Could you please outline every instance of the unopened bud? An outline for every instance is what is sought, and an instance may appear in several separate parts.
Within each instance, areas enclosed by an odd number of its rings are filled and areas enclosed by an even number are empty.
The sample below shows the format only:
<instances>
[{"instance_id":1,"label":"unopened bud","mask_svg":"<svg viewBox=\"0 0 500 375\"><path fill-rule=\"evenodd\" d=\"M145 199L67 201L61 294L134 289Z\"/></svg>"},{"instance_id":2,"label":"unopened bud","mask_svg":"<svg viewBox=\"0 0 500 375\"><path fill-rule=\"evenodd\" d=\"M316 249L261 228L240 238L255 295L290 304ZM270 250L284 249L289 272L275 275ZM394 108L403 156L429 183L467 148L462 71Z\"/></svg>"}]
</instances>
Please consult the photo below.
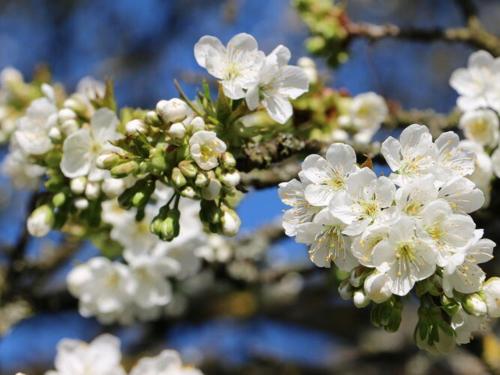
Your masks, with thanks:
<instances>
[{"instance_id":1,"label":"unopened bud","mask_svg":"<svg viewBox=\"0 0 500 375\"><path fill-rule=\"evenodd\" d=\"M102 190L108 197L113 198L121 194L125 188L125 183L124 179L106 178L103 182L101 188Z\"/></svg>"},{"instance_id":2,"label":"unopened bud","mask_svg":"<svg viewBox=\"0 0 500 375\"><path fill-rule=\"evenodd\" d=\"M205 122L203 118L198 116L194 118L193 118L189 125L190 126L190 130L194 133L201 130L205 130Z\"/></svg>"},{"instance_id":3,"label":"unopened bud","mask_svg":"<svg viewBox=\"0 0 500 375\"><path fill-rule=\"evenodd\" d=\"M179 168L175 167L174 169L173 167L171 178L172 182L175 186L179 188L184 186L187 182L186 179Z\"/></svg>"},{"instance_id":4,"label":"unopened bud","mask_svg":"<svg viewBox=\"0 0 500 375\"><path fill-rule=\"evenodd\" d=\"M182 173L185 177L192 178L196 176L198 172L198 168L190 161L186 160L182 160L178 165L178 167Z\"/></svg>"},{"instance_id":5,"label":"unopened bud","mask_svg":"<svg viewBox=\"0 0 500 375\"><path fill-rule=\"evenodd\" d=\"M241 224L241 220L235 211L231 209L227 208L223 210L223 214L221 218L222 230L224 235L229 236L235 236L238 232Z\"/></svg>"},{"instance_id":6,"label":"unopened bud","mask_svg":"<svg viewBox=\"0 0 500 375\"><path fill-rule=\"evenodd\" d=\"M161 125L161 121L156 111L149 111L146 113L145 120L146 124L148 124L152 126L159 126Z\"/></svg>"},{"instance_id":7,"label":"unopened bud","mask_svg":"<svg viewBox=\"0 0 500 375\"><path fill-rule=\"evenodd\" d=\"M48 135L51 140L56 142L61 140L62 136L60 129L57 127L53 127L51 128L50 129Z\"/></svg>"},{"instance_id":8,"label":"unopened bud","mask_svg":"<svg viewBox=\"0 0 500 375\"><path fill-rule=\"evenodd\" d=\"M184 137L186 132L186 130L183 124L179 122L175 122L177 123L173 123L168 130L168 133L171 137L180 139Z\"/></svg>"},{"instance_id":9,"label":"unopened bud","mask_svg":"<svg viewBox=\"0 0 500 375\"><path fill-rule=\"evenodd\" d=\"M78 194L82 194L85 190L85 186L86 188L87 181L86 177L82 176L81 177L73 178L70 183L70 188L73 193Z\"/></svg>"},{"instance_id":10,"label":"unopened bud","mask_svg":"<svg viewBox=\"0 0 500 375\"><path fill-rule=\"evenodd\" d=\"M205 187L208 185L209 181L208 177L204 174L202 173L200 173L196 175L195 181L195 185L198 187Z\"/></svg>"},{"instance_id":11,"label":"unopened bud","mask_svg":"<svg viewBox=\"0 0 500 375\"><path fill-rule=\"evenodd\" d=\"M217 198L219 196L222 186L220 182L218 180L214 179L210 179L208 184L202 191L202 195L203 199L209 200L213 200Z\"/></svg>"},{"instance_id":12,"label":"unopened bud","mask_svg":"<svg viewBox=\"0 0 500 375\"><path fill-rule=\"evenodd\" d=\"M138 119L133 119L126 124L125 128L127 133L130 134L134 134L139 132L141 133L145 133L147 129L145 123Z\"/></svg>"},{"instance_id":13,"label":"unopened bud","mask_svg":"<svg viewBox=\"0 0 500 375\"><path fill-rule=\"evenodd\" d=\"M353 299L354 305L358 308L362 308L367 306L370 302L370 300L366 294L361 290L356 290L353 295Z\"/></svg>"},{"instance_id":14,"label":"unopened bud","mask_svg":"<svg viewBox=\"0 0 500 375\"><path fill-rule=\"evenodd\" d=\"M80 99L74 96L65 100L63 104L66 108L71 110L75 113L83 115L87 114L87 107L85 103Z\"/></svg>"},{"instance_id":15,"label":"unopened bud","mask_svg":"<svg viewBox=\"0 0 500 375\"><path fill-rule=\"evenodd\" d=\"M463 306L467 313L468 313L477 317L486 315L487 311L487 306L485 301L477 294L472 294L466 297L464 305Z\"/></svg>"},{"instance_id":16,"label":"unopened bud","mask_svg":"<svg viewBox=\"0 0 500 375\"><path fill-rule=\"evenodd\" d=\"M58 192L60 193L55 194L53 198L52 197L52 202L55 207L59 207L63 205L64 204L66 200L66 195L62 192Z\"/></svg>"},{"instance_id":17,"label":"unopened bud","mask_svg":"<svg viewBox=\"0 0 500 375\"><path fill-rule=\"evenodd\" d=\"M42 205L34 210L31 214L27 221L27 227L28 231L32 236L39 237L45 236L51 230L54 223L54 214L50 206L46 205Z\"/></svg>"},{"instance_id":18,"label":"unopened bud","mask_svg":"<svg viewBox=\"0 0 500 375\"><path fill-rule=\"evenodd\" d=\"M222 156L222 164L225 168L229 168L230 169L235 167L236 165L236 160L232 154L228 152L225 152Z\"/></svg>"},{"instance_id":19,"label":"unopened bud","mask_svg":"<svg viewBox=\"0 0 500 375\"><path fill-rule=\"evenodd\" d=\"M135 161L130 161L116 166L115 166L111 169L111 173L113 177L124 177L131 174L135 173L139 168L139 164Z\"/></svg>"},{"instance_id":20,"label":"unopened bud","mask_svg":"<svg viewBox=\"0 0 500 375\"><path fill-rule=\"evenodd\" d=\"M95 182L88 182L85 189L85 195L88 199L93 200L98 198L100 194L100 187L99 183Z\"/></svg>"},{"instance_id":21,"label":"unopened bud","mask_svg":"<svg viewBox=\"0 0 500 375\"><path fill-rule=\"evenodd\" d=\"M341 282L338 288L339 294L342 299L346 300L350 300L353 296L353 289L349 281L349 280L346 279Z\"/></svg>"},{"instance_id":22,"label":"unopened bud","mask_svg":"<svg viewBox=\"0 0 500 375\"><path fill-rule=\"evenodd\" d=\"M365 273L363 268L362 267L358 267L354 269L353 269L350 274L349 280L352 286L356 288L360 287L363 283L365 277Z\"/></svg>"},{"instance_id":23,"label":"unopened bud","mask_svg":"<svg viewBox=\"0 0 500 375\"><path fill-rule=\"evenodd\" d=\"M189 114L190 110L188 105L182 100L178 98L174 98L170 100L162 100L157 103L156 110L159 115L165 122L170 123L181 121Z\"/></svg>"},{"instance_id":24,"label":"unopened bud","mask_svg":"<svg viewBox=\"0 0 500 375\"><path fill-rule=\"evenodd\" d=\"M235 171L231 173L224 174L222 178L223 183L227 186L233 187L237 186L240 182L241 177L238 171Z\"/></svg>"},{"instance_id":25,"label":"unopened bud","mask_svg":"<svg viewBox=\"0 0 500 375\"><path fill-rule=\"evenodd\" d=\"M74 205L76 208L80 210L84 210L88 208L89 204L88 200L84 198L79 198L75 200Z\"/></svg>"},{"instance_id":26,"label":"unopened bud","mask_svg":"<svg viewBox=\"0 0 500 375\"><path fill-rule=\"evenodd\" d=\"M184 197L192 199L196 197L197 195L196 191L193 188L189 186L187 186L181 191L181 195Z\"/></svg>"},{"instance_id":27,"label":"unopened bud","mask_svg":"<svg viewBox=\"0 0 500 375\"><path fill-rule=\"evenodd\" d=\"M62 108L58 113L58 118L61 123L67 121L76 119L77 117L76 113L71 109L67 108Z\"/></svg>"},{"instance_id":28,"label":"unopened bud","mask_svg":"<svg viewBox=\"0 0 500 375\"><path fill-rule=\"evenodd\" d=\"M61 123L60 127L64 134L69 135L75 132L79 129L79 126L77 121L73 119L69 119L71 120L67 120Z\"/></svg>"},{"instance_id":29,"label":"unopened bud","mask_svg":"<svg viewBox=\"0 0 500 375\"><path fill-rule=\"evenodd\" d=\"M114 153L103 153L98 156L96 160L96 165L98 168L105 169L109 169L115 166L122 161L121 157L118 154Z\"/></svg>"}]
</instances>

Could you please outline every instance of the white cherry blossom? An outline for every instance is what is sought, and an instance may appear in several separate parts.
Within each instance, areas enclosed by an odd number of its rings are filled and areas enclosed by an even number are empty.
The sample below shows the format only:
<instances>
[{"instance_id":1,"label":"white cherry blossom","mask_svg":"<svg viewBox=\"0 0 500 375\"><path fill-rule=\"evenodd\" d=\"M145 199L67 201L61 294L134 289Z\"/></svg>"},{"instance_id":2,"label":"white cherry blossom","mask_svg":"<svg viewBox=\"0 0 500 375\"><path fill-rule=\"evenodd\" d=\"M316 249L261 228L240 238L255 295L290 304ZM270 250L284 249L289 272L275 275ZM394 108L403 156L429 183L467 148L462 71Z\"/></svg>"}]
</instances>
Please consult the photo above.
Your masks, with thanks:
<instances>
[{"instance_id":1,"label":"white cherry blossom","mask_svg":"<svg viewBox=\"0 0 500 375\"><path fill-rule=\"evenodd\" d=\"M398 225L392 226L387 238L379 242L375 247L373 253L373 262L379 272L384 273L391 279L391 292L396 295L403 296L409 293L417 281L425 279L433 274L436 268L436 262L437 254L428 244L417 237L415 220L408 217L402 217L399 221Z\"/></svg>"},{"instance_id":2,"label":"white cherry blossom","mask_svg":"<svg viewBox=\"0 0 500 375\"><path fill-rule=\"evenodd\" d=\"M460 119L459 126L462 130L466 138L483 146L495 147L498 143L499 135L499 120L497 114L493 111L489 109L479 109L471 111L465 112Z\"/></svg>"},{"instance_id":3,"label":"white cherry blossom","mask_svg":"<svg viewBox=\"0 0 500 375\"><path fill-rule=\"evenodd\" d=\"M221 81L225 95L232 99L240 99L245 97L245 89L248 89L254 82L258 80L259 73L265 59L264 53L258 50L258 46L257 42L251 35L244 33L236 34L225 47L218 38L211 36L203 36L196 44L194 48L194 52L197 63L201 66L207 69L210 74Z\"/></svg>"},{"instance_id":4,"label":"white cherry blossom","mask_svg":"<svg viewBox=\"0 0 500 375\"><path fill-rule=\"evenodd\" d=\"M291 55L289 49L281 45L277 47L267 56L263 65L259 72L257 81L248 90L246 96L246 101L249 109L252 110L256 109L260 103L265 107L270 117L279 123L283 124L293 115L293 109L289 99L295 99L307 91L309 86L309 81L307 76L303 69L299 67L288 65Z\"/></svg>"},{"instance_id":5,"label":"white cherry blossom","mask_svg":"<svg viewBox=\"0 0 500 375\"><path fill-rule=\"evenodd\" d=\"M44 85L44 91L46 94L44 97L34 100L26 110L26 115L22 117L18 120L14 137L17 143L26 155L42 155L49 151L53 148L53 144L49 136L50 129L56 125L57 121L57 108L55 104L53 89L49 85Z\"/></svg>"},{"instance_id":6,"label":"white cherry blossom","mask_svg":"<svg viewBox=\"0 0 500 375\"><path fill-rule=\"evenodd\" d=\"M48 371L45 375L125 375L126 373L120 364L121 360L120 343L116 337L108 334L103 334L96 338L89 344L79 340L69 339L64 339L60 341L57 347L57 354L55 360L55 371Z\"/></svg>"},{"instance_id":7,"label":"white cherry blossom","mask_svg":"<svg viewBox=\"0 0 500 375\"><path fill-rule=\"evenodd\" d=\"M96 316L102 323L110 323L115 321L128 322L131 317L127 309L133 296L137 289L137 285L131 274L130 269L124 264L117 262L113 262L103 257L94 257L87 262L77 266L68 274L67 278L68 288L71 294L79 298L80 302L79 309L80 314L85 317Z\"/></svg>"},{"instance_id":8,"label":"white cherry blossom","mask_svg":"<svg viewBox=\"0 0 500 375\"><path fill-rule=\"evenodd\" d=\"M350 248L350 238L346 236L342 233L345 227L341 221L332 216L328 210L325 209L316 215L313 222L302 224L297 227L297 242L310 245L309 250L309 255L313 263L320 267L330 267L332 261L341 269L348 271L355 267L358 263L352 254Z\"/></svg>"},{"instance_id":9,"label":"white cherry blossom","mask_svg":"<svg viewBox=\"0 0 500 375\"><path fill-rule=\"evenodd\" d=\"M481 208L485 202L485 198L484 194L470 179L462 177L456 177L445 182L443 186L441 186L438 193L438 197L447 201L454 212L463 214L473 212Z\"/></svg>"},{"instance_id":10,"label":"white cherry blossom","mask_svg":"<svg viewBox=\"0 0 500 375\"><path fill-rule=\"evenodd\" d=\"M483 291L485 299L487 305L488 315L492 318L500 318L500 278L496 277L492 277L486 281L483 286Z\"/></svg>"},{"instance_id":11,"label":"white cherry blossom","mask_svg":"<svg viewBox=\"0 0 500 375\"><path fill-rule=\"evenodd\" d=\"M392 181L386 177L377 177L371 169L367 168L363 168L349 175L346 182L346 191L336 196L330 203L329 209L334 216L347 225L342 233L352 236L360 234L371 224L378 221L385 213L385 210L392 206L395 194L396 188Z\"/></svg>"},{"instance_id":12,"label":"white cherry blossom","mask_svg":"<svg viewBox=\"0 0 500 375\"><path fill-rule=\"evenodd\" d=\"M404 129L401 134L399 140L392 137L387 138L383 143L381 148L381 152L393 172L391 175L397 185L402 186L412 180L426 175L432 173L437 156L437 151L436 147L432 141L432 137L427 127L419 124L413 124Z\"/></svg>"},{"instance_id":13,"label":"white cherry blossom","mask_svg":"<svg viewBox=\"0 0 500 375\"><path fill-rule=\"evenodd\" d=\"M467 294L479 291L485 279L485 272L477 265L490 261L493 257L493 250L495 246L494 242L488 239L483 239L483 230L474 230L474 236L466 246L461 248L454 254L449 259L444 269L443 276L443 288L447 295L453 295L453 290Z\"/></svg>"},{"instance_id":14,"label":"white cherry blossom","mask_svg":"<svg viewBox=\"0 0 500 375\"><path fill-rule=\"evenodd\" d=\"M66 138L63 145L63 157L60 164L61 170L66 177L70 178L74 178L82 176L88 176L89 181L100 181L106 176L107 171L97 168L96 161L99 155L105 151L114 149L110 142L119 139L120 135L117 131L117 127L119 122L114 112L106 108L101 108L95 112L91 119L90 126L81 128Z\"/></svg>"},{"instance_id":15,"label":"white cherry blossom","mask_svg":"<svg viewBox=\"0 0 500 375\"><path fill-rule=\"evenodd\" d=\"M165 350L155 357L147 357L140 359L131 371L129 375L202 375L201 371L193 367L183 365L178 353L172 350Z\"/></svg>"},{"instance_id":16,"label":"white cherry blossom","mask_svg":"<svg viewBox=\"0 0 500 375\"><path fill-rule=\"evenodd\" d=\"M458 107L464 111L474 110L478 108L492 106L498 93L500 85L500 60L495 58L489 53L485 51L478 51L470 55L467 68L460 68L454 71L450 79L450 84L460 95L457 101Z\"/></svg>"},{"instance_id":17,"label":"white cherry blossom","mask_svg":"<svg viewBox=\"0 0 500 375\"><path fill-rule=\"evenodd\" d=\"M304 177L308 179L311 183L306 186L305 191L305 198L311 205L323 207L328 206L332 198L340 192L346 190L346 185L347 177L357 169L355 152L350 146L338 143L334 143L328 149L326 153L326 159L318 155L310 155L306 157L302 165L302 172Z\"/></svg>"},{"instance_id":18,"label":"white cherry blossom","mask_svg":"<svg viewBox=\"0 0 500 375\"><path fill-rule=\"evenodd\" d=\"M442 267L446 266L450 257L456 252L458 248L466 246L474 237L475 224L470 216L461 214L455 214L448 203L443 200L435 200L427 205L422 211L422 218L420 223L420 227L425 234L425 241L433 248L437 255L437 264Z\"/></svg>"},{"instance_id":19,"label":"white cherry blossom","mask_svg":"<svg viewBox=\"0 0 500 375\"><path fill-rule=\"evenodd\" d=\"M189 141L191 155L199 167L204 170L209 170L213 169L219 165L219 157L225 152L227 147L225 143L217 137L216 132L202 130L197 132L192 135Z\"/></svg>"},{"instance_id":20,"label":"white cherry blossom","mask_svg":"<svg viewBox=\"0 0 500 375\"><path fill-rule=\"evenodd\" d=\"M294 236L297 230L297 226L304 223L312 221L312 219L317 212L319 212L319 208L311 205L305 198L304 191L307 184L295 179L291 180L291 181L280 183L278 191L280 197L283 203L292 207L283 214L282 222L286 235L290 236Z\"/></svg>"}]
</instances>

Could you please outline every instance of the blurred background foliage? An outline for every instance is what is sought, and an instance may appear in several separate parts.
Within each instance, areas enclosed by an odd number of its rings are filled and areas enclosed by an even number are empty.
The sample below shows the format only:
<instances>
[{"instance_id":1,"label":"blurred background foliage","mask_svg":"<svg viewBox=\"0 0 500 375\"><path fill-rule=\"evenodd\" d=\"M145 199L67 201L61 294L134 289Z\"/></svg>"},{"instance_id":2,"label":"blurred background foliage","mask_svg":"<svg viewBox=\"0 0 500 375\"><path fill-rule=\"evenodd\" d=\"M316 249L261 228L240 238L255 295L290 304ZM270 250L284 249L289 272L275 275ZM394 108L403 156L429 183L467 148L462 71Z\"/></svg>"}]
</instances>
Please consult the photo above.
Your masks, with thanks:
<instances>
[{"instance_id":1,"label":"blurred background foliage","mask_svg":"<svg viewBox=\"0 0 500 375\"><path fill-rule=\"evenodd\" d=\"M370 373L452 373L463 374L486 373L500 363L500 347L494 336L478 340L447 358L434 358L418 352L409 339L415 319L414 311L408 307L401 331L395 334L387 334L370 327L369 312L355 309L350 303L339 300L336 290L328 281L329 271L314 269L302 275L290 273L268 288L263 286L258 295L253 288L237 285L228 293L220 293L176 322L163 322L127 328L111 327L106 329L121 337L130 362L140 353L168 346L179 350L187 361L199 364L206 373L289 374ZM119 106L151 107L160 99L176 96L173 79L178 78L192 95L204 74L194 61L192 47L201 35L210 34L226 40L238 32L253 33L266 53L278 43L288 45L295 59L308 53L303 44L309 33L288 0L122 0L118 1L90 0L0 0L0 67L15 66L29 78L36 66L44 62L50 67L55 81L65 84L70 92L84 75L114 79ZM439 42L426 43L388 39L374 43L360 39L352 43L348 60L334 71L327 69L324 61L318 60L320 71L334 88L343 88L354 94L371 90L398 102L405 108L429 108L442 112L449 112L454 106L456 95L447 83L453 69L464 66L472 48L464 45ZM80 318L76 310L69 309L56 313L49 312L32 316L0 335L0 375L22 370L30 374L40 373L51 366L57 342L64 337L76 337L89 340L102 331L102 327L94 320ZM346 2L348 16L354 20L427 28L463 25L463 16L453 0L350 0ZM14 190L4 178L0 185L0 243L13 244L21 231L27 204L28 193ZM239 208L246 234L276 220L283 208L273 188L249 193ZM306 249L287 240L276 243L266 254L264 261L270 269L309 267ZM476 0L480 18L491 33L500 34L500 3L496 0ZM487 235L500 244L499 222L483 219ZM64 277L70 266L66 264L53 278L49 286L56 289L64 286ZM87 244L73 261L87 258L96 251ZM35 258L42 243L30 243L30 253ZM498 261L490 263L488 271L500 272ZM285 298L296 290L301 290L299 298Z\"/></svg>"}]
</instances>

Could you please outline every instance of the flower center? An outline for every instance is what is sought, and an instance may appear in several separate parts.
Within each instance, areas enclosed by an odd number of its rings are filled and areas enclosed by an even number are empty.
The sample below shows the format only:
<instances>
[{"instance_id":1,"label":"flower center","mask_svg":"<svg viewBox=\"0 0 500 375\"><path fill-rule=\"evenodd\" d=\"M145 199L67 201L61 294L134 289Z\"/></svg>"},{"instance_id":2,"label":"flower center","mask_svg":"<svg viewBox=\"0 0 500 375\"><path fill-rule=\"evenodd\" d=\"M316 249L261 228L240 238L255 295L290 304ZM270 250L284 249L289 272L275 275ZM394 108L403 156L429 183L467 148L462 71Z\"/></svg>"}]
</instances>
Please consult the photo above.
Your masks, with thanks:
<instances>
[{"instance_id":1,"label":"flower center","mask_svg":"<svg viewBox=\"0 0 500 375\"><path fill-rule=\"evenodd\" d=\"M241 75L241 72L238 65L233 62L230 62L226 67L226 80L231 80L235 79Z\"/></svg>"},{"instance_id":2,"label":"flower center","mask_svg":"<svg viewBox=\"0 0 500 375\"><path fill-rule=\"evenodd\" d=\"M218 154L214 151L213 146L212 148L210 144L204 144L200 146L201 153L201 157L204 162L205 162L213 158L216 158Z\"/></svg>"},{"instance_id":3,"label":"flower center","mask_svg":"<svg viewBox=\"0 0 500 375\"><path fill-rule=\"evenodd\" d=\"M488 129L488 125L486 121L484 119L480 118L473 122L470 126L470 131L473 136L478 137L482 137L486 135Z\"/></svg>"},{"instance_id":4,"label":"flower center","mask_svg":"<svg viewBox=\"0 0 500 375\"><path fill-rule=\"evenodd\" d=\"M411 216L415 216L419 214L421 210L423 205L420 202L412 201L405 206L403 210L407 215Z\"/></svg>"},{"instance_id":5,"label":"flower center","mask_svg":"<svg viewBox=\"0 0 500 375\"><path fill-rule=\"evenodd\" d=\"M376 216L377 216L379 209L377 202L372 200L368 200L370 201L361 201L360 204L363 210L365 216L372 217L372 218Z\"/></svg>"}]
</instances>

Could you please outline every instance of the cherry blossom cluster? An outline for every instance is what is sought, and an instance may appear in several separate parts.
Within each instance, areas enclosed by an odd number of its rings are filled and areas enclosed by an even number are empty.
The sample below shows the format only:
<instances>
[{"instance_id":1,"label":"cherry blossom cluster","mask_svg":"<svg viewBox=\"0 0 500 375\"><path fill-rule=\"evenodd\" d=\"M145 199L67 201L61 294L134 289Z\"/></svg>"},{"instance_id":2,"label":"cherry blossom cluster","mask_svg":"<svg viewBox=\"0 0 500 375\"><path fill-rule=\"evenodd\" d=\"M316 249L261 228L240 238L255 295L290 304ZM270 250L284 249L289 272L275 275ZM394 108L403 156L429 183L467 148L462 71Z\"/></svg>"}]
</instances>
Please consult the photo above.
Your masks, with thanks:
<instances>
[{"instance_id":1,"label":"cherry blossom cluster","mask_svg":"<svg viewBox=\"0 0 500 375\"><path fill-rule=\"evenodd\" d=\"M283 224L286 234L295 237L297 242L309 245L309 257L318 267L329 267L333 264L350 275L340 285L339 290L343 298L352 298L357 307L364 307L373 302L373 320L375 324L391 331L398 329L401 318L401 298L413 291L420 298L419 321L415 333L417 344L428 349L443 350L456 343L461 344L469 342L472 332L479 330L488 318L500 316L500 279L494 278L485 281L485 274L478 264L490 261L495 243L483 237L483 230L477 228L469 214L479 209L484 203L484 195L469 178L474 172L474 154L459 141L458 135L452 132L444 132L434 141L426 126L415 124L404 129L399 140L391 136L382 143L381 152L391 171L389 176L377 176L372 169L357 165L355 152L349 145L334 143L328 148L325 159L319 155L308 155L303 162L299 178L280 185L279 192L283 202L292 207L284 213Z\"/></svg>"},{"instance_id":2,"label":"cherry blossom cluster","mask_svg":"<svg viewBox=\"0 0 500 375\"><path fill-rule=\"evenodd\" d=\"M454 71L450 79L450 84L458 93L457 106L462 112L459 123L459 127L467 141L463 145L476 154L476 169L472 178L476 185L483 190L488 202L491 189L491 182L494 177L500 177L500 148L498 148L500 136L499 114L500 110L500 58L495 58L485 51L477 51L470 55L467 68L460 68Z\"/></svg>"},{"instance_id":3,"label":"cherry blossom cluster","mask_svg":"<svg viewBox=\"0 0 500 375\"><path fill-rule=\"evenodd\" d=\"M55 370L48 371L45 375L124 375L128 374L133 375L202 375L202 372L196 368L188 365L184 365L178 353L173 350L165 350L153 357L144 357L138 360L130 372L127 372L122 365L122 355L120 349L120 342L118 338L109 334L102 334L89 343L73 339L64 339L59 342L55 362Z\"/></svg>"}]
</instances>

